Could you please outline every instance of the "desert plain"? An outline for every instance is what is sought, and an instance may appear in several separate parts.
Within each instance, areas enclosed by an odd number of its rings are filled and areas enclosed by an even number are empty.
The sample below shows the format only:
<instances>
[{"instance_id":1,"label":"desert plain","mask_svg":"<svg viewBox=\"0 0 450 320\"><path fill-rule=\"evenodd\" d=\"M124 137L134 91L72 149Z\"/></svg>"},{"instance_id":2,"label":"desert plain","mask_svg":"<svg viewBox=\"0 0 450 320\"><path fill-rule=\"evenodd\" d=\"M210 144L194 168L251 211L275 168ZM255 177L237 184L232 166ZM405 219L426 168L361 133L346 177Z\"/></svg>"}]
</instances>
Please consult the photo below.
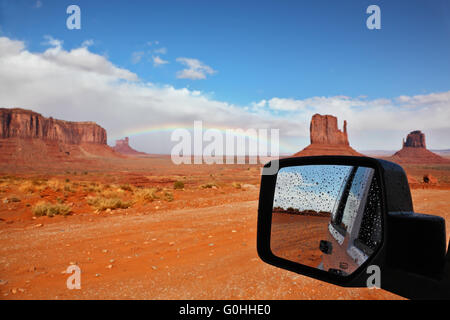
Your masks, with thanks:
<instances>
[{"instance_id":1,"label":"desert plain","mask_svg":"<svg viewBox=\"0 0 450 320\"><path fill-rule=\"evenodd\" d=\"M403 299L380 289L347 289L328 284L270 266L261 261L256 250L257 203L260 184L260 164L254 165L174 165L167 155L151 155L144 157L95 157L95 162L54 163L33 168L19 167L13 163L0 165L0 299ZM448 200L450 196L450 164L434 164L418 165L408 164L403 167L415 181L411 186L415 212L439 215L447 219L447 239L450 232L449 227ZM73 264L81 268L81 289L68 290L66 283L69 275L64 271ZM425 174L430 174L438 180L436 184L422 183Z\"/></svg>"}]
</instances>

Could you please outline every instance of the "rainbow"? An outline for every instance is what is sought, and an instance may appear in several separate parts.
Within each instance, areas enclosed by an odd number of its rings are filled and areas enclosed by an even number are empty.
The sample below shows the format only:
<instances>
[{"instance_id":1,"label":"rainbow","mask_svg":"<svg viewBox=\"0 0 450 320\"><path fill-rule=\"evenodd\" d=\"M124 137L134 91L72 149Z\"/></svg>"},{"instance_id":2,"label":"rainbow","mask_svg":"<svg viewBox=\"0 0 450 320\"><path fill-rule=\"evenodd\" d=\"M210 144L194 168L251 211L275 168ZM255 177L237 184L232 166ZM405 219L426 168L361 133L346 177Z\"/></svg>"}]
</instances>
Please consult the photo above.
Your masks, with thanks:
<instances>
[{"instance_id":1,"label":"rainbow","mask_svg":"<svg viewBox=\"0 0 450 320\"><path fill-rule=\"evenodd\" d=\"M123 131L122 137L131 137L165 132L169 133L177 129L185 129L191 131L195 130L193 124L187 125L184 123L165 123L161 124L157 124ZM243 129L226 126L219 125L209 126L203 123L202 126L203 131L210 129L216 130L220 132L225 136L227 130L232 130ZM287 152L294 152L298 151L299 146L288 143L280 139L279 143L280 151ZM248 134L244 128L242 132L234 132L234 135L258 141L258 136L254 134ZM266 143L270 144L270 132L268 135L268 139L264 139Z\"/></svg>"}]
</instances>

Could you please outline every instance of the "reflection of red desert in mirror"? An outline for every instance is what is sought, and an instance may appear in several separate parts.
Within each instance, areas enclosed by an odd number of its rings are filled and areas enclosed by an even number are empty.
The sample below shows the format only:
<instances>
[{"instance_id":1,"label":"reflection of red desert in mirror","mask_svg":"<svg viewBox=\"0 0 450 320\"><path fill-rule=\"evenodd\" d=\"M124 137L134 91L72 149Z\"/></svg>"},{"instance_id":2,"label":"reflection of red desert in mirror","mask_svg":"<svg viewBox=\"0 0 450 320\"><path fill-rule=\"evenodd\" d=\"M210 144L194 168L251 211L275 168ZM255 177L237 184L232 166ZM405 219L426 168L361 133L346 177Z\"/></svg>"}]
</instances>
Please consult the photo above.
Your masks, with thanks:
<instances>
[{"instance_id":1,"label":"reflection of red desert in mirror","mask_svg":"<svg viewBox=\"0 0 450 320\"><path fill-rule=\"evenodd\" d=\"M330 217L324 217L309 215L303 215L284 213L273 212L272 218L271 241L271 249L274 255L290 261L294 261L312 267L317 268L322 261L322 253L319 249L319 244L320 240L328 240L328 235L327 233Z\"/></svg>"}]
</instances>

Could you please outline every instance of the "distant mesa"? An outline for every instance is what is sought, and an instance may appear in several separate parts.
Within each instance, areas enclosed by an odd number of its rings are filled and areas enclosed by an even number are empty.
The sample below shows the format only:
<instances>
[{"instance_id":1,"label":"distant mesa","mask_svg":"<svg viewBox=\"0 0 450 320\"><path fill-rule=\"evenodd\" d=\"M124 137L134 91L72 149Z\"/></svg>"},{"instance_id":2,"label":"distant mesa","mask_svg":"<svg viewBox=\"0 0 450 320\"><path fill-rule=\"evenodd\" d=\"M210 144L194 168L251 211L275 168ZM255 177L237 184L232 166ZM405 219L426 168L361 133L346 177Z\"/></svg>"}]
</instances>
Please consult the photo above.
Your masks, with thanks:
<instances>
[{"instance_id":1,"label":"distant mesa","mask_svg":"<svg viewBox=\"0 0 450 320\"><path fill-rule=\"evenodd\" d=\"M103 157L123 157L112 150L107 144L107 134L105 129L93 122L74 122L54 119L51 117L47 118L36 112L29 110L17 108L0 108L0 166L9 164L15 167L26 167L35 168L43 165L57 167L64 163L81 164L80 160L89 161Z\"/></svg>"},{"instance_id":2,"label":"distant mesa","mask_svg":"<svg viewBox=\"0 0 450 320\"><path fill-rule=\"evenodd\" d=\"M142 152L140 152L130 147L129 143L129 139L130 138L126 137L123 139L116 140L115 145L113 148L116 152L126 155L136 156L143 155L147 155L146 153Z\"/></svg>"},{"instance_id":3,"label":"distant mesa","mask_svg":"<svg viewBox=\"0 0 450 320\"><path fill-rule=\"evenodd\" d=\"M400 163L415 163L420 164L443 163L449 163L450 161L428 150L426 146L425 134L418 130L409 133L406 139L406 142L403 138L402 148L389 158L389 160Z\"/></svg>"},{"instance_id":4,"label":"distant mesa","mask_svg":"<svg viewBox=\"0 0 450 320\"><path fill-rule=\"evenodd\" d=\"M311 120L310 129L310 138L311 144L301 151L294 154L294 156L306 156L329 155L341 155L364 156L350 147L348 139L347 128L347 123L344 119L343 131L339 130L338 127L337 118L331 115L326 115L314 114Z\"/></svg>"},{"instance_id":5,"label":"distant mesa","mask_svg":"<svg viewBox=\"0 0 450 320\"><path fill-rule=\"evenodd\" d=\"M10 109L4 108L0 108L0 139L13 138L20 138L24 139L33 138L69 144L93 143L102 145L106 145L107 141L107 134L105 129L93 122L73 122L44 117L40 114L29 110L17 108Z\"/></svg>"}]
</instances>

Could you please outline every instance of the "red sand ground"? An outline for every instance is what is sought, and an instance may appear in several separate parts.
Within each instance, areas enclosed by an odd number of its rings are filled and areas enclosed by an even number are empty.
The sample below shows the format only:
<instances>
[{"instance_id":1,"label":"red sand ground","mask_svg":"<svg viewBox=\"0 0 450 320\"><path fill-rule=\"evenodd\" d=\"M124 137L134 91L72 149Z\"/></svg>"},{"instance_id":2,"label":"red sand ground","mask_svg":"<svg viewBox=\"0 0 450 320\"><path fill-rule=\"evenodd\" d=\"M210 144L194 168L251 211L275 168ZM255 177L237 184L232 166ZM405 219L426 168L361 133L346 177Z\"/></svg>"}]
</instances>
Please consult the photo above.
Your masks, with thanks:
<instances>
[{"instance_id":1,"label":"red sand ground","mask_svg":"<svg viewBox=\"0 0 450 320\"><path fill-rule=\"evenodd\" d=\"M214 166L172 166L169 157L156 157L141 159L112 159L107 166L99 166L86 173L81 166L62 169L23 170L10 179L14 182L0 188L0 200L16 196L21 202L0 202L0 280L0 299L399 299L400 297L381 290L347 289L324 283L267 265L257 257L256 247L257 202L259 191L259 167L246 165ZM125 184L165 188L173 194L173 201L156 200L152 202L135 204L132 208L96 213L84 200L95 191L84 191L80 185L75 192L58 191L48 188L30 194L19 191L20 184L38 179L69 179L70 183ZM450 189L430 189L425 187L412 190L416 212L441 215L449 221L448 205L450 196ZM73 215L66 217L59 216L34 218L30 208L42 199L53 202L62 197L64 202L72 205ZM82 269L81 290L67 290L66 285L67 274L61 273L71 264L76 264ZM440 181L447 179L448 168L438 167L433 174ZM173 183L180 180L185 182L185 190L173 190ZM414 168L415 175L431 168ZM213 188L200 188L206 183L216 184ZM131 191L125 191L125 197L131 198ZM241 182L241 188L236 187L233 182ZM2 170L4 176L11 171ZM449 223L446 234L450 234Z\"/></svg>"}]
</instances>

